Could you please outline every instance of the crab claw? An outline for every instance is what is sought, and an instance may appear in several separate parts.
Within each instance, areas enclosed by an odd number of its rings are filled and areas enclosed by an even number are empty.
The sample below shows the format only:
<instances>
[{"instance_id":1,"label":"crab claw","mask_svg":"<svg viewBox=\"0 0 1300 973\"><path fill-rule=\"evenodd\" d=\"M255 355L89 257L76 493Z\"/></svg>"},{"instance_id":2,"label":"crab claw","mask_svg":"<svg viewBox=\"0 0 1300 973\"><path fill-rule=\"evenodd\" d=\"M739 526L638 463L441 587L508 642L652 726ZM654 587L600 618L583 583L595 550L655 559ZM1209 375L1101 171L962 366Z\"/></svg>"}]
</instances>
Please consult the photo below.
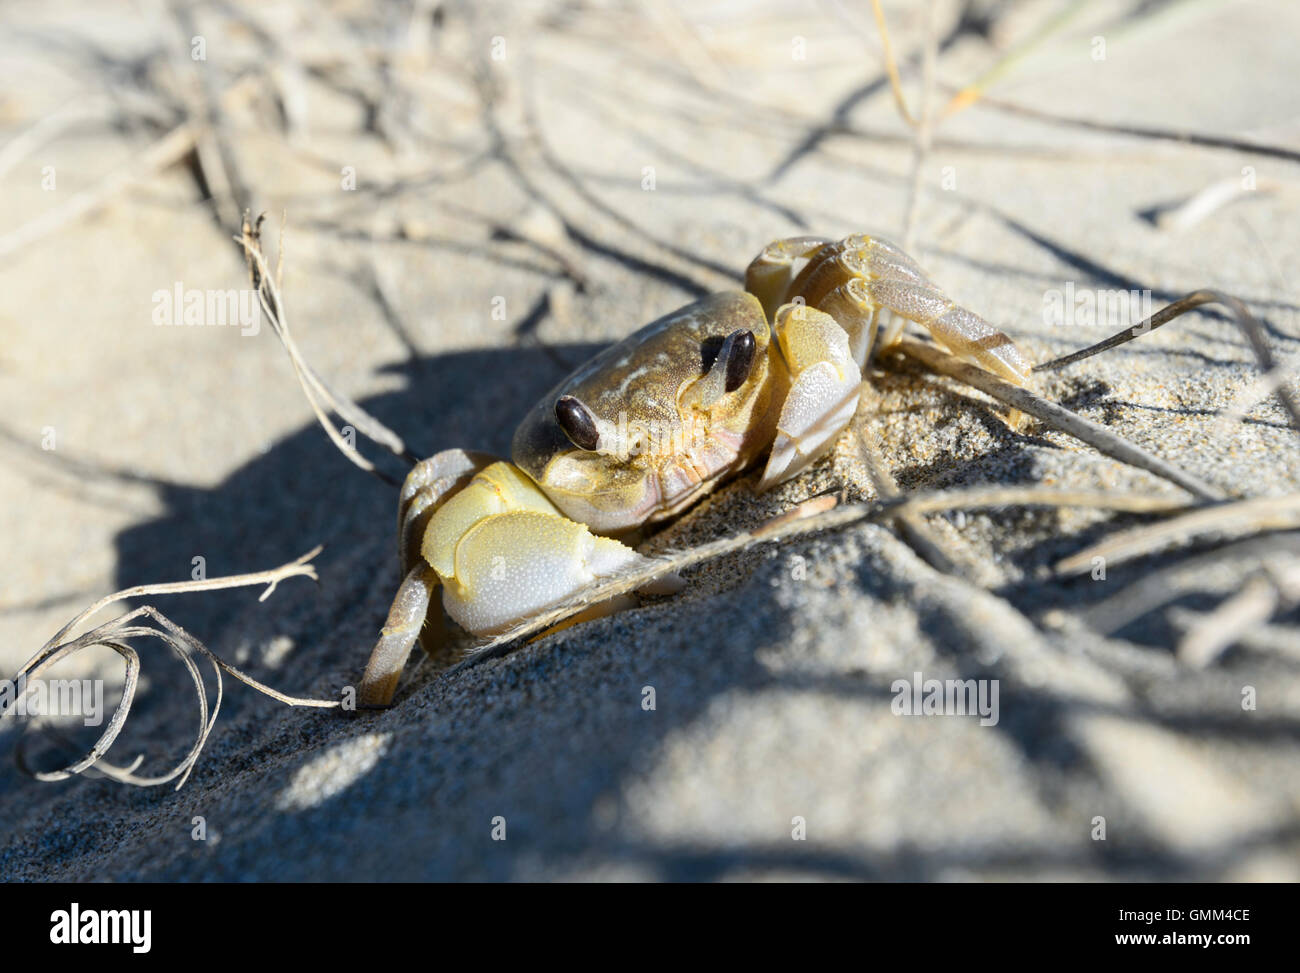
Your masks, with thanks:
<instances>
[{"instance_id":1,"label":"crab claw","mask_svg":"<svg viewBox=\"0 0 1300 973\"><path fill-rule=\"evenodd\" d=\"M594 534L585 526L563 516L532 481L511 464L498 462L481 471L463 490L448 500L431 520L423 542L423 555L442 580L444 605L452 620L476 635L495 635L581 592L585 588L616 575L651 565L652 561L619 541Z\"/></svg>"},{"instance_id":2,"label":"crab claw","mask_svg":"<svg viewBox=\"0 0 1300 973\"><path fill-rule=\"evenodd\" d=\"M574 597L601 581L656 563L616 540L595 535L586 527L563 516L536 484L512 464L477 454L448 451L420 465L403 493L404 578L358 688L358 703L365 708L390 706L407 660L418 640L431 654L442 639L442 611L434 600L440 587L446 614L472 635L495 635ZM580 617L596 617L636 604L628 595L589 605ZM673 593L683 584L676 575L667 575L636 589L645 594Z\"/></svg>"},{"instance_id":3,"label":"crab claw","mask_svg":"<svg viewBox=\"0 0 1300 973\"><path fill-rule=\"evenodd\" d=\"M862 379L860 369L851 352L849 335L830 315L801 303L782 305L775 313L774 325L779 351L789 371L791 383L780 413L773 447L758 489L765 490L799 473L833 445L838 434L851 420L857 409Z\"/></svg>"}]
</instances>

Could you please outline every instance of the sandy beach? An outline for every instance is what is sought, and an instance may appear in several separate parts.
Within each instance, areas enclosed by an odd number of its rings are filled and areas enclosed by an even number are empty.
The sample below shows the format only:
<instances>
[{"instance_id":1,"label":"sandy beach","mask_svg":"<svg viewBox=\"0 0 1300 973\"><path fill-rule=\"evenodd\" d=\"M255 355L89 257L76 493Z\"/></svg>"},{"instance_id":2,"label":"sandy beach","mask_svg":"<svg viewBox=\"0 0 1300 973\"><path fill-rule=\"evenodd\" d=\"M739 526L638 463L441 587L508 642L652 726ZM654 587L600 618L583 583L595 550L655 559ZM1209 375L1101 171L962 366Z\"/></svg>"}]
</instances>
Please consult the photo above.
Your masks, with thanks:
<instances>
[{"instance_id":1,"label":"sandy beach","mask_svg":"<svg viewBox=\"0 0 1300 973\"><path fill-rule=\"evenodd\" d=\"M936 3L931 145L921 158L889 91L879 35L867 4L700 4L238 3L181 13L148 5L21 1L0 12L0 290L0 676L9 676L68 621L105 594L135 585L269 570L321 544L318 584L290 578L262 603L257 588L143 599L253 677L292 695L330 699L357 680L399 583L394 525L397 491L346 462L318 426L277 338L249 304L186 324L187 297L249 288L236 233L243 209L267 213L266 244L283 249L282 293L297 341L312 367L426 455L455 446L506 455L519 418L570 369L646 322L712 292L740 289L746 264L774 238L871 232L901 241L949 296L998 325L1037 363L1068 353L1200 287L1230 293L1251 309L1294 395L1300 358L1300 100L1295 83L1296 4L1099 2L1037 41L1056 4ZM729 554L686 570L684 591L560 631L454 675L430 661L407 673L392 710L354 715L284 706L227 678L218 721L185 787L132 788L102 777L40 783L13 765L23 720L0 722L0 879L25 881L388 880L1300 880L1300 542L1284 528L1223 530L1067 574L1059 562L1158 515L1008 504L917 515L946 569L894 521L859 523ZM1034 419L1014 433L984 394L893 354L872 369L851 432L813 469L765 494L742 475L644 542L647 553L684 549L759 526L809 498L880 499L857 438L869 442L905 495L997 484L1195 502L1188 492ZM1168 461L1230 501L1300 493L1300 438L1229 312L1209 306L1102 356L1032 378L1031 389ZM109 760L156 774L185 756L200 722L188 673L157 639L140 639L141 691ZM885 3L907 99L920 112L926 28L923 4ZM902 714L899 688L922 706L927 679L996 687L996 716ZM107 709L122 691L122 660L104 647L68 658L50 675L102 681ZM66 764L104 729L73 723L69 740L32 743L35 766ZM945 115L955 93L997 68L979 100ZM361 441L383 471L400 478L404 464Z\"/></svg>"}]
</instances>

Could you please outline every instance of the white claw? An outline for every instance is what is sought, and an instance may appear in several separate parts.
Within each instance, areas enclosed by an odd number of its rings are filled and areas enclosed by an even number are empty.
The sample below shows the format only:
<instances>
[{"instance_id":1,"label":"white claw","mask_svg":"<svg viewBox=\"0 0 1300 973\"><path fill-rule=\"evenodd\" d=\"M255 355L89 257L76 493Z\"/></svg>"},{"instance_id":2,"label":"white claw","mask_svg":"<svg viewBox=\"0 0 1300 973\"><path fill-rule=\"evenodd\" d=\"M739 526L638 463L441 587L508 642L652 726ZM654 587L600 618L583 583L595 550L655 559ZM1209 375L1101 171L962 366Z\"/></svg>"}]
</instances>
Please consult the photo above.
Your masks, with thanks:
<instances>
[{"instance_id":1,"label":"white claw","mask_svg":"<svg viewBox=\"0 0 1300 973\"><path fill-rule=\"evenodd\" d=\"M489 516L466 532L457 545L454 582L444 584L444 603L449 615L465 629L480 635L494 634L527 619L581 591L601 579L649 564L649 560L618 541L593 535L586 527L561 516L529 511L517 511Z\"/></svg>"},{"instance_id":2,"label":"white claw","mask_svg":"<svg viewBox=\"0 0 1300 973\"><path fill-rule=\"evenodd\" d=\"M446 612L463 628L477 635L493 635L560 603L598 581L651 564L650 560L617 540L594 535L587 527L564 517L535 484L510 463L498 462L484 469L434 515L424 536L423 555L441 577Z\"/></svg>"}]
</instances>

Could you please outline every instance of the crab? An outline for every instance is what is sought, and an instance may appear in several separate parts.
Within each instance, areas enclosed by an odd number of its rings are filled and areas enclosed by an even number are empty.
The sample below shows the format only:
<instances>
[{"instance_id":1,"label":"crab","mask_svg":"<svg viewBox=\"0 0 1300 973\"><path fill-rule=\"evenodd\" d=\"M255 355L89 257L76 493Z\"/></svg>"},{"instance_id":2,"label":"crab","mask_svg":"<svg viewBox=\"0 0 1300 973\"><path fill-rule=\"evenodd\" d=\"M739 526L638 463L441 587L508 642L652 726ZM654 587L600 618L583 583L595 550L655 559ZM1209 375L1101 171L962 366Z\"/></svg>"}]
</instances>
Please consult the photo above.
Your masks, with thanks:
<instances>
[{"instance_id":1,"label":"crab","mask_svg":"<svg viewBox=\"0 0 1300 973\"><path fill-rule=\"evenodd\" d=\"M838 241L805 235L769 244L746 269L745 291L714 294L661 317L594 357L565 378L526 414L513 437L510 461L460 449L448 449L415 465L403 483L398 506L398 544L402 581L358 688L358 704L367 708L391 706L402 672L416 644L434 656L448 637L445 615L473 636L493 636L606 579L649 563L628 542L638 529L677 516L728 478L766 459L756 489L764 491L797 475L831 448L856 413L866 363L874 349L885 350L897 343L908 320L917 323L952 354L1024 388L1032 368L1011 339L979 316L951 301L901 248L878 237L857 234ZM584 617L624 607L618 599L589 610ZM653 591L672 590L681 583L670 577L656 582Z\"/></svg>"}]
</instances>

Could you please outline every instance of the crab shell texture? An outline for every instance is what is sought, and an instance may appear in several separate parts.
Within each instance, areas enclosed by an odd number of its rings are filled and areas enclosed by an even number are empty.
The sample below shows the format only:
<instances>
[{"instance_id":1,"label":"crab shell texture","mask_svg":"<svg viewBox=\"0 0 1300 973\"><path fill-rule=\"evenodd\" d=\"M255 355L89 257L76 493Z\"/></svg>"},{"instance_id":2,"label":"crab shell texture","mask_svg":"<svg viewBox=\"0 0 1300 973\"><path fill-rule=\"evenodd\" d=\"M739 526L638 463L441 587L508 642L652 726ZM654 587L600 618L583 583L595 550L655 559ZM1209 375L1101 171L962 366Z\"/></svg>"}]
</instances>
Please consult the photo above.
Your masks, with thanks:
<instances>
[{"instance_id":1,"label":"crab shell texture","mask_svg":"<svg viewBox=\"0 0 1300 973\"><path fill-rule=\"evenodd\" d=\"M512 461L535 481L563 514L600 534L615 535L676 515L709 491L727 475L747 467L774 439L778 414L790 381L759 300L749 293L731 292L712 295L656 320L590 360L558 384L530 410L518 428L512 444ZM733 391L724 391L717 359L728 337L742 331L752 334L755 348L747 377ZM569 440L556 418L556 402L563 396L573 396L588 408L598 434L595 450L582 449Z\"/></svg>"}]
</instances>

